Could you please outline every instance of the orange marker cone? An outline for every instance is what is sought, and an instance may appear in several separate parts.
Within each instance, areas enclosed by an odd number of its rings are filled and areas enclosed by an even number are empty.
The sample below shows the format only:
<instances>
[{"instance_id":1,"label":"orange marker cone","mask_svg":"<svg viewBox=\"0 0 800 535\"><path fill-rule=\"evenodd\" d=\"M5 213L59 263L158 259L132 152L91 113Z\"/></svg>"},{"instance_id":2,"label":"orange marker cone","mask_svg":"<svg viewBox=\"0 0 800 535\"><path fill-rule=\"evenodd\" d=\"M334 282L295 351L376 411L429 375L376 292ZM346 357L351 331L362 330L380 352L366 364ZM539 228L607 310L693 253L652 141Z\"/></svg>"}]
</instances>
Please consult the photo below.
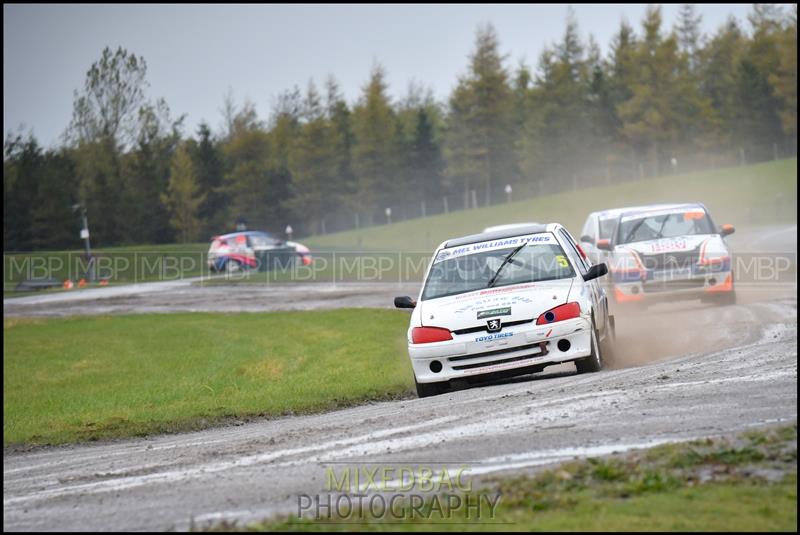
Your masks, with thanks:
<instances>
[{"instance_id":1,"label":"orange marker cone","mask_svg":"<svg viewBox=\"0 0 800 535\"><path fill-rule=\"evenodd\" d=\"M98 283L102 286L104 286L108 285L108 280L106 279L103 279Z\"/></svg>"},{"instance_id":2,"label":"orange marker cone","mask_svg":"<svg viewBox=\"0 0 800 535\"><path fill-rule=\"evenodd\" d=\"M80 279L78 283L78 287L80 288L84 288L86 286L86 282L85 279Z\"/></svg>"},{"instance_id":3,"label":"orange marker cone","mask_svg":"<svg viewBox=\"0 0 800 535\"><path fill-rule=\"evenodd\" d=\"M63 287L64 289L69 290L73 288L73 282L70 280L65 280Z\"/></svg>"}]
</instances>

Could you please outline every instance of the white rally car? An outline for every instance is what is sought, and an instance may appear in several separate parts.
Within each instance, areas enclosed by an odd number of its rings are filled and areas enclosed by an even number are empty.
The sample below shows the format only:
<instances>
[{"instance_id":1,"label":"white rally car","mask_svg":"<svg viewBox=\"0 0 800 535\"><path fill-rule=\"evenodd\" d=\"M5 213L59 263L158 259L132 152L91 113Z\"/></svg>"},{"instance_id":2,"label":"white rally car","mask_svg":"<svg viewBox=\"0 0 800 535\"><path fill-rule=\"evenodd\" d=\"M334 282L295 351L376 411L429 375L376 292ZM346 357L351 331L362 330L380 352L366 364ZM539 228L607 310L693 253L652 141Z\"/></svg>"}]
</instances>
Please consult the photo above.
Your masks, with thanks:
<instances>
[{"instance_id":1,"label":"white rally car","mask_svg":"<svg viewBox=\"0 0 800 535\"><path fill-rule=\"evenodd\" d=\"M579 241L586 253L590 261L594 263L608 262L609 251L598 248L596 244L600 240L610 240L618 222L620 214L626 211L636 210L636 206L627 208L617 208L593 212L588 215L582 230Z\"/></svg>"},{"instance_id":2,"label":"white rally car","mask_svg":"<svg viewBox=\"0 0 800 535\"><path fill-rule=\"evenodd\" d=\"M552 364L574 361L579 373L599 371L603 364L602 352L612 340L614 330L613 317L609 317L606 295L596 279L608 272L605 264L591 265L564 226L554 224L534 225L474 235L446 241L436 249L417 301L408 296L395 298L396 308L413 308L408 333L408 347L419 397L443 393L455 384L484 382L489 379L537 372Z\"/></svg>"},{"instance_id":3,"label":"white rally car","mask_svg":"<svg viewBox=\"0 0 800 535\"><path fill-rule=\"evenodd\" d=\"M606 251L611 275L611 284L615 302L645 304L666 299L698 299L731 305L736 302L731 252L724 238L733 233L734 227L728 224L717 227L703 204L693 203L634 207L617 211L615 228L609 237L596 239L595 246L600 250Z\"/></svg>"}]
</instances>

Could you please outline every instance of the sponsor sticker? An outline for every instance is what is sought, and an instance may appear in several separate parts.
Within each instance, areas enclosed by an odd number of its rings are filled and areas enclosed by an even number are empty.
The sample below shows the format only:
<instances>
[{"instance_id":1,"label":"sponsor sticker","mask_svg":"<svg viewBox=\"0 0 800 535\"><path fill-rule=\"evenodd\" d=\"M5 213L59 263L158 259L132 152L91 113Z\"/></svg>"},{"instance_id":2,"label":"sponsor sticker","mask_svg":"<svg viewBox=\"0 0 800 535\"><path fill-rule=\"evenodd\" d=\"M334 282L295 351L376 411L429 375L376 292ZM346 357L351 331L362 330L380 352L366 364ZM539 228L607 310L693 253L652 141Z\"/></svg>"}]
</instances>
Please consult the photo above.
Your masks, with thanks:
<instances>
[{"instance_id":1,"label":"sponsor sticker","mask_svg":"<svg viewBox=\"0 0 800 535\"><path fill-rule=\"evenodd\" d=\"M454 296L453 300L458 301L468 299L472 299L472 300L494 296L497 294L504 294L523 291L535 287L541 286L543 283L527 283L525 284L519 284L495 288L477 290ZM506 301L505 297L502 301ZM517 299L515 297L511 299Z\"/></svg>"},{"instance_id":2,"label":"sponsor sticker","mask_svg":"<svg viewBox=\"0 0 800 535\"><path fill-rule=\"evenodd\" d=\"M502 308L497 308L489 310L479 311L477 313L477 319L490 318L490 317L503 316L511 315L511 307L504 307Z\"/></svg>"},{"instance_id":3,"label":"sponsor sticker","mask_svg":"<svg viewBox=\"0 0 800 535\"><path fill-rule=\"evenodd\" d=\"M483 251L487 251L518 246L524 244L528 244L532 245L541 244L555 243L554 237L549 233L540 233L540 234L520 236L511 238L484 242L476 243L464 246L442 250L435 257L434 263L438 263L448 259Z\"/></svg>"},{"instance_id":4,"label":"sponsor sticker","mask_svg":"<svg viewBox=\"0 0 800 535\"><path fill-rule=\"evenodd\" d=\"M496 334L477 337L475 338L475 342L491 341L508 337L513 336L514 332L507 332L503 333L496 333Z\"/></svg>"},{"instance_id":5,"label":"sponsor sticker","mask_svg":"<svg viewBox=\"0 0 800 535\"><path fill-rule=\"evenodd\" d=\"M651 244L650 248L651 252L656 253L664 252L679 251L687 249L687 244L685 239L681 238L660 240Z\"/></svg>"}]
</instances>

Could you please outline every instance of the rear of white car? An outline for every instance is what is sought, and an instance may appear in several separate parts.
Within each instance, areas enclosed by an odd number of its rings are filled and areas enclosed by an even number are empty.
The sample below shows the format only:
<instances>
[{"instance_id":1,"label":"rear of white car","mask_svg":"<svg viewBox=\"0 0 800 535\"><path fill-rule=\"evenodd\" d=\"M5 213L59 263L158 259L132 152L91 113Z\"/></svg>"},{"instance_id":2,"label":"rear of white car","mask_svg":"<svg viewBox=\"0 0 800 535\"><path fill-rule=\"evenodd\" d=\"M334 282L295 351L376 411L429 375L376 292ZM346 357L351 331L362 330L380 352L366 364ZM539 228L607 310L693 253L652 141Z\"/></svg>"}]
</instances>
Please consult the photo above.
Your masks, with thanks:
<instances>
[{"instance_id":1,"label":"rear of white car","mask_svg":"<svg viewBox=\"0 0 800 535\"><path fill-rule=\"evenodd\" d=\"M568 232L557 224L522 227L450 240L437 248L418 299L398 298L395 305L406 308L414 307L408 332L408 349L420 397L445 391L455 382L475 383L498 377L537 372L548 365L575 361L579 371L596 371L602 367L600 344L606 344L612 335L613 323L608 317L606 295L594 279L605 273L605 265L590 266Z\"/></svg>"}]
</instances>

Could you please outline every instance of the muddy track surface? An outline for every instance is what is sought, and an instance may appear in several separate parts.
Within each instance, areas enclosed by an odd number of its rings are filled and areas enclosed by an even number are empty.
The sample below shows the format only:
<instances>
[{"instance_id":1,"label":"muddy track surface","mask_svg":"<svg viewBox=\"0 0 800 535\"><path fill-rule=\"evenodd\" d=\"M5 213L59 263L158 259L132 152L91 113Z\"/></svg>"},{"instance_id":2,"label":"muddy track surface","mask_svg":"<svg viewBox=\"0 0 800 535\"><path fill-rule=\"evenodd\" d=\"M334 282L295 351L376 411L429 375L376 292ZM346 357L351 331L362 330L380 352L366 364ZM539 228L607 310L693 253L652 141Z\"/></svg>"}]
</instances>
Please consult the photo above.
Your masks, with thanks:
<instances>
[{"instance_id":1,"label":"muddy track surface","mask_svg":"<svg viewBox=\"0 0 800 535\"><path fill-rule=\"evenodd\" d=\"M77 315L165 313L186 312L256 312L298 310L319 310L337 308L391 308L394 295L417 295L420 283L408 284L374 282L330 284L326 283L220 284L216 282L212 285L200 286L199 280L191 279L180 284L176 282L145 292L137 292L134 284L117 294L99 294L104 290L87 290L98 294L80 299L44 300L38 296L8 299L4 303L5 316L50 316L54 317Z\"/></svg>"}]
</instances>

